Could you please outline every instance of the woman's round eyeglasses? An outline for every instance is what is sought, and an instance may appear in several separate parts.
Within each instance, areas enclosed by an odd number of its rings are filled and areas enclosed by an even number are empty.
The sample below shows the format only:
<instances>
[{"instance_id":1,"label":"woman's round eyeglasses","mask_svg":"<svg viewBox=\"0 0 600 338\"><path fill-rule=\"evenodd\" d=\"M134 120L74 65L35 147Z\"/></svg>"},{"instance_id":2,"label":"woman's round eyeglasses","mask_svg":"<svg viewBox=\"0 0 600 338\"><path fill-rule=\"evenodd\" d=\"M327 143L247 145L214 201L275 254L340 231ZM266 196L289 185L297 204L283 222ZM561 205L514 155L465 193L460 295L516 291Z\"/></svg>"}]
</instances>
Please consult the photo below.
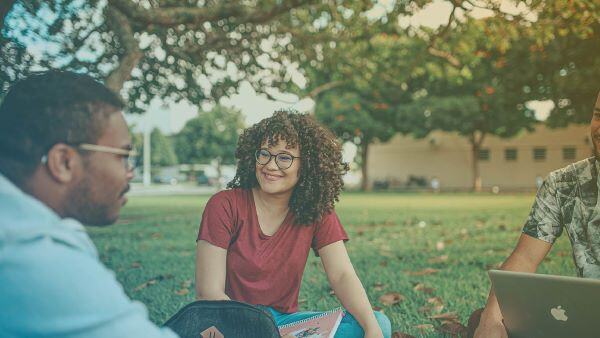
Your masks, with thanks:
<instances>
[{"instance_id":1,"label":"woman's round eyeglasses","mask_svg":"<svg viewBox=\"0 0 600 338\"><path fill-rule=\"evenodd\" d=\"M255 154L256 162L261 165L265 165L269 163L273 157L275 159L275 163L279 169L284 170L290 168L293 162L293 160L301 157L291 155L291 154L283 152L276 154L271 154L267 149L261 148L256 151Z\"/></svg>"}]
</instances>

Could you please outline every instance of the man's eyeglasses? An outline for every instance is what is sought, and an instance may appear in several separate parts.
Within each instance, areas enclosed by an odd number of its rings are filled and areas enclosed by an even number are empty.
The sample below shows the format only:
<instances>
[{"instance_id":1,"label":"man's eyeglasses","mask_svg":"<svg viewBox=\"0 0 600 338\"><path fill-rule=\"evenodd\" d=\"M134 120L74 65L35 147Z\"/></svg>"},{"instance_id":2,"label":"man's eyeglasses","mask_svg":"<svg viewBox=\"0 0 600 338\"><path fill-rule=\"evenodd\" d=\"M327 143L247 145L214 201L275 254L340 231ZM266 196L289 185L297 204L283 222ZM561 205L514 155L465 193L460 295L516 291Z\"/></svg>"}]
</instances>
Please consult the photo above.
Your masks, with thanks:
<instances>
[{"instance_id":1,"label":"man's eyeglasses","mask_svg":"<svg viewBox=\"0 0 600 338\"><path fill-rule=\"evenodd\" d=\"M135 169L137 160L137 152L134 150L129 150L125 149L106 146L93 144L81 143L83 144L73 145L73 146L79 149L87 151L92 151L108 153L118 155L120 155L123 161L123 164L127 171L132 171ZM47 163L47 155L44 155L41 160L42 163Z\"/></svg>"},{"instance_id":2,"label":"man's eyeglasses","mask_svg":"<svg viewBox=\"0 0 600 338\"><path fill-rule=\"evenodd\" d=\"M284 170L290 168L293 162L293 160L301 157L294 156L290 154L286 153L271 154L267 149L262 148L256 151L255 156L257 163L261 165L265 165L269 163L274 156L275 162L279 169Z\"/></svg>"}]
</instances>

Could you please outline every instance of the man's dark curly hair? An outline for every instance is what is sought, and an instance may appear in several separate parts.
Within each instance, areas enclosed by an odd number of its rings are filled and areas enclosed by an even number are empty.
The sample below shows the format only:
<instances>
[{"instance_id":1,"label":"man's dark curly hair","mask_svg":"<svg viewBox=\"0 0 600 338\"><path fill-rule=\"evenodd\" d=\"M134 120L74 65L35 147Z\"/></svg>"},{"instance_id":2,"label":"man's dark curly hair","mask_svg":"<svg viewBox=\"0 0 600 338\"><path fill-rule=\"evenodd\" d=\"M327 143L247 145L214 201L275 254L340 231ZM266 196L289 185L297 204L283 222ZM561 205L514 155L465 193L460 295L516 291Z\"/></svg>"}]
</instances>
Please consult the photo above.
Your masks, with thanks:
<instances>
[{"instance_id":1,"label":"man's dark curly hair","mask_svg":"<svg viewBox=\"0 0 600 338\"><path fill-rule=\"evenodd\" d=\"M343 187L343 176L348 170L348 164L343 162L341 145L331 131L322 126L311 116L307 114L300 114L294 111L279 110L273 115L246 129L240 137L236 148L237 170L236 175L227 187L250 189L258 186L255 170L256 166L255 153L265 141L270 146L274 146L281 140L287 141L288 148L298 146L300 153L300 160L299 179L294 189L288 205L295 216L295 223L299 225L309 225L320 220L322 216L332 211Z\"/></svg>"}]
</instances>

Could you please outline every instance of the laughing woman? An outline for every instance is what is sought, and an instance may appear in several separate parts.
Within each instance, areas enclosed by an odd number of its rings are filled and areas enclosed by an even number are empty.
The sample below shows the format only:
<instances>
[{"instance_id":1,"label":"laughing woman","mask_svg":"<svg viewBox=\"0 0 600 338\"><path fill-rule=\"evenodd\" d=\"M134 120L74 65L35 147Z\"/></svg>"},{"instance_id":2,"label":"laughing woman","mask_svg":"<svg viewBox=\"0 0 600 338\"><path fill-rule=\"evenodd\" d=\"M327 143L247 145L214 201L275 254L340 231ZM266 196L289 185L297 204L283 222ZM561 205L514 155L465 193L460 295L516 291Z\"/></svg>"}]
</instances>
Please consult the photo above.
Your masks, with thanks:
<instances>
[{"instance_id":1,"label":"laughing woman","mask_svg":"<svg viewBox=\"0 0 600 338\"><path fill-rule=\"evenodd\" d=\"M317 312L298 312L298 297L303 273L311 247L320 257L328 280L337 297L347 311L335 336L340 337L391 337L391 325L387 317L379 312L373 312L365 291L353 268L344 244L348 238L333 208L343 186L342 177L348 167L342 162L341 147L331 132L321 126L309 115L280 111L244 131L239 140L236 153L238 167L235 178L228 185L229 189L215 194L206 205L198 234L196 264L196 290L198 299L219 300L230 299L265 306L273 315L278 326L314 316Z\"/></svg>"}]
</instances>

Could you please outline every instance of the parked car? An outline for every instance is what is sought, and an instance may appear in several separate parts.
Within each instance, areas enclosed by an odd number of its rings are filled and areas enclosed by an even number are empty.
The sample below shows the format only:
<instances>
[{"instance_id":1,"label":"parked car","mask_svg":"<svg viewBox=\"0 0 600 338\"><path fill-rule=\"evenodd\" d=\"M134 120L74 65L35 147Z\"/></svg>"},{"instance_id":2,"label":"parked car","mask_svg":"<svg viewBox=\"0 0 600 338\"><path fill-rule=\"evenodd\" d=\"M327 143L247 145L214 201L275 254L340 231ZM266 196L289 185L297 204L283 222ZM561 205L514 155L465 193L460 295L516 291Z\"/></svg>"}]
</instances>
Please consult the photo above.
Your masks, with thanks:
<instances>
[{"instance_id":1,"label":"parked car","mask_svg":"<svg viewBox=\"0 0 600 338\"><path fill-rule=\"evenodd\" d=\"M201 172L196 175L196 183L199 185L210 185L210 181L208 176L203 172Z\"/></svg>"},{"instance_id":2,"label":"parked car","mask_svg":"<svg viewBox=\"0 0 600 338\"><path fill-rule=\"evenodd\" d=\"M153 181L154 183L165 184L175 185L178 183L178 179L176 177L169 175L157 175L153 177Z\"/></svg>"}]
</instances>

